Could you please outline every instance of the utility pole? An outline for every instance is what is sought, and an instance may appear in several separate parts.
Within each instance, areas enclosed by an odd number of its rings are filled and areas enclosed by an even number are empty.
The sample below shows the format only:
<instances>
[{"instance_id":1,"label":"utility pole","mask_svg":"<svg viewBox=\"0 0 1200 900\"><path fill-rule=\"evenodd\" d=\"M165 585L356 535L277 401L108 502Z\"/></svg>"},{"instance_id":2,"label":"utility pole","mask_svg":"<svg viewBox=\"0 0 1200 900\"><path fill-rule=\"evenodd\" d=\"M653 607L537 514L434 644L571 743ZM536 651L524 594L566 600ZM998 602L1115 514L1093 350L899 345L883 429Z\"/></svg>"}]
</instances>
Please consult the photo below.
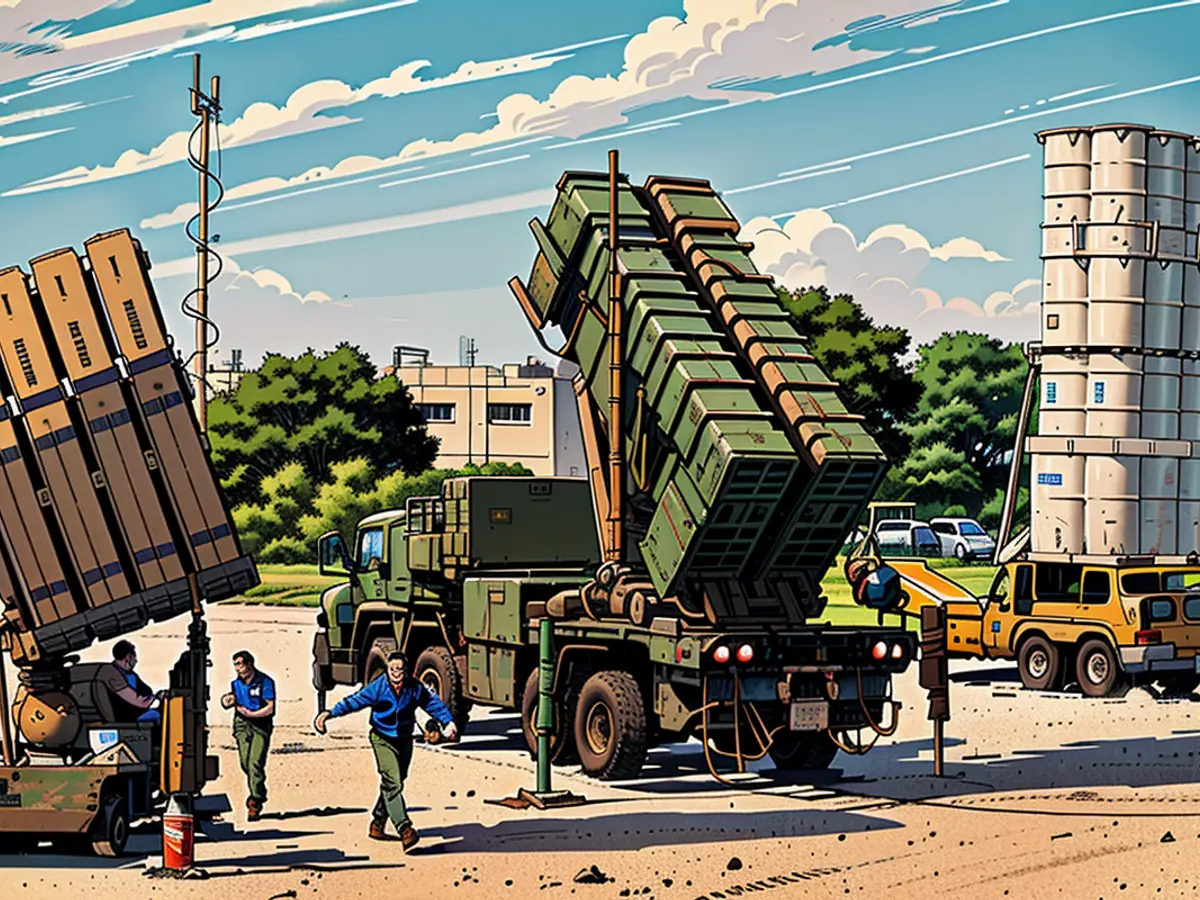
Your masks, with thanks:
<instances>
[{"instance_id":1,"label":"utility pole","mask_svg":"<svg viewBox=\"0 0 1200 900\"><path fill-rule=\"evenodd\" d=\"M199 208L198 212L196 309L198 314L196 326L196 354L194 360L194 369L197 382L195 407L200 430L205 434L207 430L207 355L208 351L209 215L209 180L210 130L214 120L219 118L219 76L212 76L210 94L202 93L200 57L198 53L193 55L193 85L191 91L191 112L199 117L200 143L199 156L196 162L199 173Z\"/></svg>"}]
</instances>

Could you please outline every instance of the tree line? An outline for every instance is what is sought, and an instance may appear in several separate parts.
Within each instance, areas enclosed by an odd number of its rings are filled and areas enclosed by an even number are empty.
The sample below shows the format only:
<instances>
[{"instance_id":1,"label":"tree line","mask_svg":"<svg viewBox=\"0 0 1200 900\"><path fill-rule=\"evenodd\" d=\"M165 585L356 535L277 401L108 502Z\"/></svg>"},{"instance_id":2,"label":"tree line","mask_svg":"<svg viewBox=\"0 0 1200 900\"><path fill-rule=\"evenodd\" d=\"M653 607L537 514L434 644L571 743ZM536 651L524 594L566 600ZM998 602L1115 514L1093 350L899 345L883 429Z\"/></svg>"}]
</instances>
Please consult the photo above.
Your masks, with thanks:
<instances>
[{"instance_id":1,"label":"tree line","mask_svg":"<svg viewBox=\"0 0 1200 900\"><path fill-rule=\"evenodd\" d=\"M396 378L378 378L370 358L357 347L344 343L321 355L311 350L295 358L268 353L259 369L248 372L234 391L217 397L209 404L209 438L214 462L245 549L263 562L313 562L316 537L335 528L350 536L358 519L382 509L402 507L408 497L437 493L445 479L459 474L533 474L522 467L498 464L454 470L432 468L438 449L407 389ZM777 293L814 355L841 388L843 399L852 411L861 414L892 464L876 499L914 501L919 516L971 515L993 529L999 520L1027 368L1021 347L971 332L948 333L915 349L906 329L877 325L850 295L830 296L824 287ZM1029 500L1023 488L1016 513L1023 516Z\"/></svg>"}]
</instances>

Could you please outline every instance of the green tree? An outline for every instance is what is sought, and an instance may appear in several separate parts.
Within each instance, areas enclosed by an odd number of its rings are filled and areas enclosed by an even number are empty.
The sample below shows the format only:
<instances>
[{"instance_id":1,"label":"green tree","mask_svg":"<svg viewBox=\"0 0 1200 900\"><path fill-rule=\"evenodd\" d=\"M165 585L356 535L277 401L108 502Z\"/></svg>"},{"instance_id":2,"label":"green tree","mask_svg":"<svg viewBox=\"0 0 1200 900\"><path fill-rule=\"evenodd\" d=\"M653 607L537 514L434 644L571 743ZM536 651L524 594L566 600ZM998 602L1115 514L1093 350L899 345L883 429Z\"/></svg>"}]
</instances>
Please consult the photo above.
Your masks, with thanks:
<instances>
[{"instance_id":1,"label":"green tree","mask_svg":"<svg viewBox=\"0 0 1200 900\"><path fill-rule=\"evenodd\" d=\"M260 368L247 374L232 394L216 398L209 406L209 436L214 464L233 503L263 501L263 480L290 462L299 463L310 480L318 484L328 481L335 463L362 457L374 472L422 472L432 464L437 452L437 439L428 434L406 388L393 378L376 379L374 367L366 354L345 342L319 356L311 350L296 358L270 353Z\"/></svg>"},{"instance_id":2,"label":"green tree","mask_svg":"<svg viewBox=\"0 0 1200 900\"><path fill-rule=\"evenodd\" d=\"M912 451L897 472L897 481L905 487L905 497L918 503L921 514L939 513L948 506L960 505L977 512L1004 492L1028 366L1020 346L962 331L942 335L935 343L921 346L914 375L923 392L914 414L901 428L911 441Z\"/></svg>"},{"instance_id":3,"label":"green tree","mask_svg":"<svg viewBox=\"0 0 1200 900\"><path fill-rule=\"evenodd\" d=\"M812 287L793 292L777 289L781 304L793 317L798 331L806 337L809 349L828 374L840 385L839 394L850 410L866 417L866 426L894 466L905 459L909 448L909 439L900 426L916 408L920 397L920 388L903 357L909 352L911 337L904 329L878 326L851 296L843 294L831 297L825 287Z\"/></svg>"}]
</instances>

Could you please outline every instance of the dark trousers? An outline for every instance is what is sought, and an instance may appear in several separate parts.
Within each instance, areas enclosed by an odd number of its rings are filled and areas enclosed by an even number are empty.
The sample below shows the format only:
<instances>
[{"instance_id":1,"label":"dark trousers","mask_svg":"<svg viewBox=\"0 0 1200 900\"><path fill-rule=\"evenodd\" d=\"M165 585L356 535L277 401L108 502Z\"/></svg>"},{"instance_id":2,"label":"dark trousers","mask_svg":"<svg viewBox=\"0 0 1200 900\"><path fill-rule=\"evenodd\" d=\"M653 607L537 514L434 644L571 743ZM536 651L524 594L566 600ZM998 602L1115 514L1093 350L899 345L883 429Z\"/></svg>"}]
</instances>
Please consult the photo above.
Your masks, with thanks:
<instances>
[{"instance_id":1,"label":"dark trousers","mask_svg":"<svg viewBox=\"0 0 1200 900\"><path fill-rule=\"evenodd\" d=\"M235 714L233 730L238 748L240 765L247 778L250 798L264 804L267 798L267 790L265 769L270 745L273 723L261 723Z\"/></svg>"},{"instance_id":2,"label":"dark trousers","mask_svg":"<svg viewBox=\"0 0 1200 900\"><path fill-rule=\"evenodd\" d=\"M413 753L413 741L410 735L397 738L389 738L372 729L370 739L380 778L380 793L373 811L375 821L390 820L398 831L411 824L403 796L403 786L409 770Z\"/></svg>"}]
</instances>

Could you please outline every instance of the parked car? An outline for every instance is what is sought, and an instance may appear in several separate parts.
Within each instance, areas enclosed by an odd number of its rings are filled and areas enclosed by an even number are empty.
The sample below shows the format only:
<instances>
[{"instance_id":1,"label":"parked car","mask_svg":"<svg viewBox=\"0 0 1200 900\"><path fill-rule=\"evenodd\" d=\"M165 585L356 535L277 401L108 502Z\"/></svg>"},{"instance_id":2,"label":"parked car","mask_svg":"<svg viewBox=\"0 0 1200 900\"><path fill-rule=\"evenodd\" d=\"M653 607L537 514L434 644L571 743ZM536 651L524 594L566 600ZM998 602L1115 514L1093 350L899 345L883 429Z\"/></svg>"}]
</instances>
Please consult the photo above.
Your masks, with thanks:
<instances>
[{"instance_id":1,"label":"parked car","mask_svg":"<svg viewBox=\"0 0 1200 900\"><path fill-rule=\"evenodd\" d=\"M977 521L969 518L939 517L930 520L930 526L940 541L942 555L955 557L964 561L991 557L995 550L995 542Z\"/></svg>"},{"instance_id":2,"label":"parked car","mask_svg":"<svg viewBox=\"0 0 1200 900\"><path fill-rule=\"evenodd\" d=\"M927 522L909 519L886 519L876 524L875 535L881 554L885 556L892 555L937 557L942 555L940 541Z\"/></svg>"}]
</instances>

